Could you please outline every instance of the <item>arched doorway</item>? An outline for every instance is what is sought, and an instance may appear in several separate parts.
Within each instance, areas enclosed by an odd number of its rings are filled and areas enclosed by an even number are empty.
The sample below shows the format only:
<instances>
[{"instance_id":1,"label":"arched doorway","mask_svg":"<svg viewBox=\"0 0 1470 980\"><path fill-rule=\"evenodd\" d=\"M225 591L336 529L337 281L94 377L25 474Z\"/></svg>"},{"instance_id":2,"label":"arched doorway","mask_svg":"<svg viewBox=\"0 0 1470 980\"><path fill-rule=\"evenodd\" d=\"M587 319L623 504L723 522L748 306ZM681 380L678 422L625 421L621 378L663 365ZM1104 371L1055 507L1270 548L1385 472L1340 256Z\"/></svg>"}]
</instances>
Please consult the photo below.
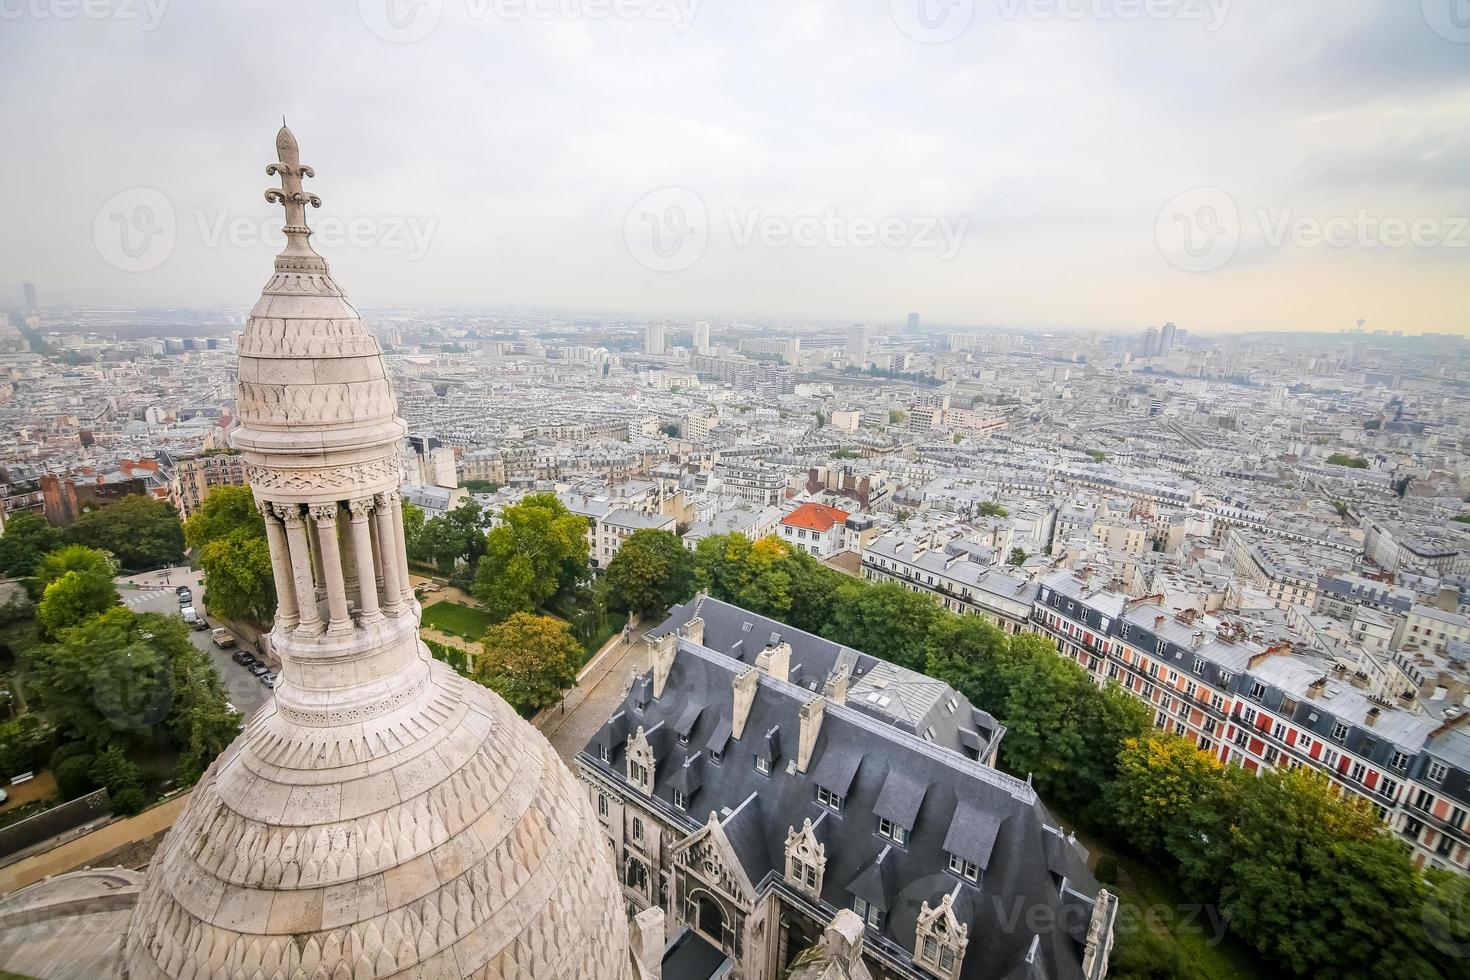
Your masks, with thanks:
<instances>
[{"instance_id":1,"label":"arched doorway","mask_svg":"<svg viewBox=\"0 0 1470 980\"><path fill-rule=\"evenodd\" d=\"M725 942L725 918L723 908L715 899L706 893L697 893L695 897L696 916L695 921L697 930L703 933L709 938L718 943Z\"/></svg>"}]
</instances>

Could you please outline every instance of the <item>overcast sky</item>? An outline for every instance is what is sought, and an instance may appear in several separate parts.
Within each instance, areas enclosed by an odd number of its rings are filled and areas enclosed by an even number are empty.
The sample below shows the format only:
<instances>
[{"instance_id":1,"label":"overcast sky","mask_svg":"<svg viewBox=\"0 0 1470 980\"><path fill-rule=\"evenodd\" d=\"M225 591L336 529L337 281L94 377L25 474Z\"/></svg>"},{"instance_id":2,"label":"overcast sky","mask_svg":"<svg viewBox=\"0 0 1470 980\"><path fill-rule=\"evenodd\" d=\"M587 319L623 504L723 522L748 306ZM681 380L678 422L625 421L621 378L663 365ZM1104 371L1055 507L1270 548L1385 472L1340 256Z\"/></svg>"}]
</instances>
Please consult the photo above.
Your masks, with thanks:
<instances>
[{"instance_id":1,"label":"overcast sky","mask_svg":"<svg viewBox=\"0 0 1470 980\"><path fill-rule=\"evenodd\" d=\"M1244 0L277 0L0 0L0 59L7 221L0 244L12 304L29 278L49 303L249 306L268 275L280 210L262 199L281 115L287 115L324 206L311 213L318 247L359 306L608 308L702 316L767 315L893 322L915 309L931 324L1140 329L1169 319L1192 330L1341 329L1364 317L1370 329L1470 331L1470 26L1459 0Z\"/></svg>"}]
</instances>

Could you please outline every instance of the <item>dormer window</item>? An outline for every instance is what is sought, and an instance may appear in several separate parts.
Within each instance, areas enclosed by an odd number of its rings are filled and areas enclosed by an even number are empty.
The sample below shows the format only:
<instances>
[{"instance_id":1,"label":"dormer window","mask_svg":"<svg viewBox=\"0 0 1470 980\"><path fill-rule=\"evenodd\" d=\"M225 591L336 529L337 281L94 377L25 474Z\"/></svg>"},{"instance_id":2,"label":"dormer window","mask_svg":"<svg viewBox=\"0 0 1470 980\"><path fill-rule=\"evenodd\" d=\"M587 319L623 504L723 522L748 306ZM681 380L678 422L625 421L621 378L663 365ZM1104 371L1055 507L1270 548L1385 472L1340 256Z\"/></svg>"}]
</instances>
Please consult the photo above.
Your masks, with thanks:
<instances>
[{"instance_id":1,"label":"dormer window","mask_svg":"<svg viewBox=\"0 0 1470 980\"><path fill-rule=\"evenodd\" d=\"M836 812L841 812L843 802L843 798L824 787L818 786L816 789L816 801L821 805Z\"/></svg>"},{"instance_id":2,"label":"dormer window","mask_svg":"<svg viewBox=\"0 0 1470 980\"><path fill-rule=\"evenodd\" d=\"M863 899L854 897L853 910L871 929L880 930L882 926L882 910Z\"/></svg>"},{"instance_id":3,"label":"dormer window","mask_svg":"<svg viewBox=\"0 0 1470 980\"><path fill-rule=\"evenodd\" d=\"M980 876L980 870L979 866L956 855L950 854L948 858L948 865L949 871L972 883L978 883Z\"/></svg>"},{"instance_id":4,"label":"dormer window","mask_svg":"<svg viewBox=\"0 0 1470 980\"><path fill-rule=\"evenodd\" d=\"M705 753L710 762L715 765L720 765L722 761L722 752L718 750L710 749Z\"/></svg>"},{"instance_id":5,"label":"dormer window","mask_svg":"<svg viewBox=\"0 0 1470 980\"><path fill-rule=\"evenodd\" d=\"M757 772L763 775L770 775L770 764L769 760L761 756L755 756L755 768Z\"/></svg>"},{"instance_id":6,"label":"dormer window","mask_svg":"<svg viewBox=\"0 0 1470 980\"><path fill-rule=\"evenodd\" d=\"M879 836L898 844L903 845L907 843L908 830L884 818L880 817L878 821L878 832Z\"/></svg>"},{"instance_id":7,"label":"dormer window","mask_svg":"<svg viewBox=\"0 0 1470 980\"><path fill-rule=\"evenodd\" d=\"M635 761L629 761L629 781L641 785L647 784L648 779L648 771L646 767Z\"/></svg>"},{"instance_id":8,"label":"dormer window","mask_svg":"<svg viewBox=\"0 0 1470 980\"><path fill-rule=\"evenodd\" d=\"M672 800L674 807L682 811L687 811L689 802L687 794L675 788L672 792Z\"/></svg>"},{"instance_id":9,"label":"dormer window","mask_svg":"<svg viewBox=\"0 0 1470 980\"><path fill-rule=\"evenodd\" d=\"M611 748L607 745L601 745L599 748L599 757L602 762L609 765L611 761Z\"/></svg>"}]
</instances>

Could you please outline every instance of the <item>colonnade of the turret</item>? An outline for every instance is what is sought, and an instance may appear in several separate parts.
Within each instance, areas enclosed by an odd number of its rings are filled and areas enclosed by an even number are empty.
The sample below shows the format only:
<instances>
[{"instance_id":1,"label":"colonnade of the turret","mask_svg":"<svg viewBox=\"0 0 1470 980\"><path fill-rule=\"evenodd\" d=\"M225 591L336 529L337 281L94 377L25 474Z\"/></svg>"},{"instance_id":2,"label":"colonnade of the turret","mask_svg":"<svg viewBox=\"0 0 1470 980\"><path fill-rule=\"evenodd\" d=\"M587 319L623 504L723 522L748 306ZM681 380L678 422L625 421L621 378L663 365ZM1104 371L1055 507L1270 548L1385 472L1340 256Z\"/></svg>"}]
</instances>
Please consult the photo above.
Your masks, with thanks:
<instances>
[{"instance_id":1,"label":"colonnade of the turret","mask_svg":"<svg viewBox=\"0 0 1470 980\"><path fill-rule=\"evenodd\" d=\"M349 500L308 504L259 501L258 506L265 523L278 601L276 627L302 636L335 635L381 623L385 617L398 618L413 609L413 597L407 562L400 492L392 490Z\"/></svg>"}]
</instances>

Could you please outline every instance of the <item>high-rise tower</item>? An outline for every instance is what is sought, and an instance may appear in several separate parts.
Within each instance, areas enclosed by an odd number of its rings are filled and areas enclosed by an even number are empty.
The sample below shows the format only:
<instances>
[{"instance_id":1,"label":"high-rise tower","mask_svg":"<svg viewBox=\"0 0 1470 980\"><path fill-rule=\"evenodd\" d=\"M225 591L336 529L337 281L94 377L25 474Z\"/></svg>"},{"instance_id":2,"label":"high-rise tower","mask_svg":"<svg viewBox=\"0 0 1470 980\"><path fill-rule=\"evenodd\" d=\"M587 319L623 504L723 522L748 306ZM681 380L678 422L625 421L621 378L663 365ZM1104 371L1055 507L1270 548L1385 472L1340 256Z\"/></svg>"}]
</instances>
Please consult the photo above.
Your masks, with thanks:
<instances>
[{"instance_id":1,"label":"high-rise tower","mask_svg":"<svg viewBox=\"0 0 1470 980\"><path fill-rule=\"evenodd\" d=\"M151 866L129 929L123 963L128 978L267 978L466 977L571 980L632 977L623 904L591 803L543 738L495 695L432 659L418 637L420 611L409 584L399 494L399 450L405 431L378 346L311 245L304 210L321 202L301 186L314 171L299 162L297 142L284 126L277 135L278 161L266 169L281 180L266 196L286 209L286 242L240 341L239 426L234 438L266 526L279 604L269 643L284 665L275 695L203 777Z\"/></svg>"}]
</instances>

